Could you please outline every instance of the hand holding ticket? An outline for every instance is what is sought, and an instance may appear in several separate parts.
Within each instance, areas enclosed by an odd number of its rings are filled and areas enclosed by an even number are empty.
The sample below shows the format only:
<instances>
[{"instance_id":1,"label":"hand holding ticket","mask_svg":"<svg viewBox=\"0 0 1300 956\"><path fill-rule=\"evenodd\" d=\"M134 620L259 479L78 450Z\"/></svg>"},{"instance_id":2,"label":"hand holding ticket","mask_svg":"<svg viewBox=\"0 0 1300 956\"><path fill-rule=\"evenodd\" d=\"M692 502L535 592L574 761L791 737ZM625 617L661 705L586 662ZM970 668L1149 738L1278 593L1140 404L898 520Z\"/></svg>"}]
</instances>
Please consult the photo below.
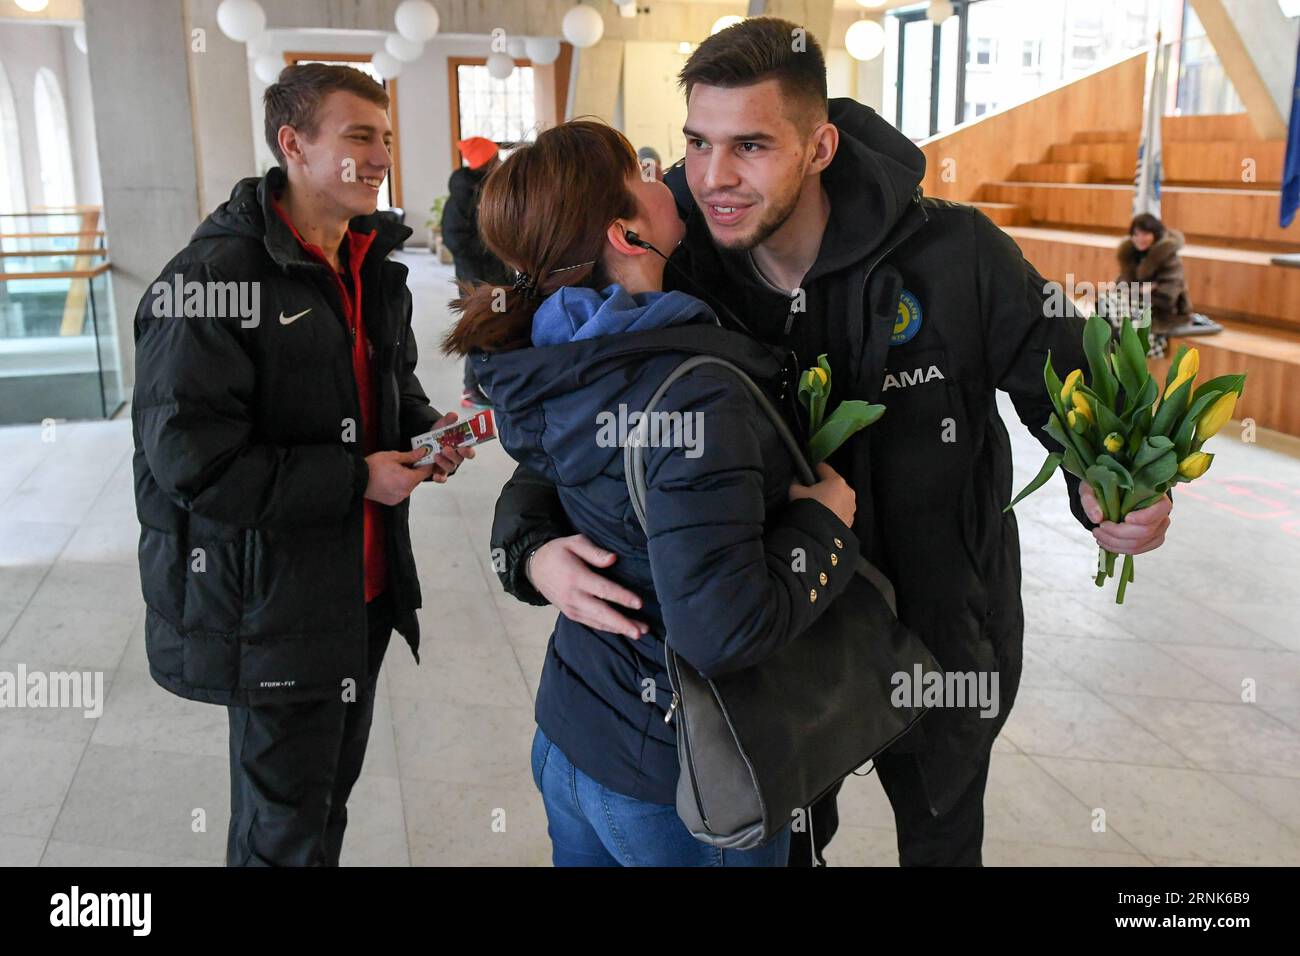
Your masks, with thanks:
<instances>
[{"instance_id":1,"label":"hand holding ticket","mask_svg":"<svg viewBox=\"0 0 1300 956\"><path fill-rule=\"evenodd\" d=\"M429 452L415 463L414 467L421 467L433 463L440 451L452 448L464 448L496 439L494 416L491 409L484 409L470 417L416 436L411 439L412 449L424 446L429 448Z\"/></svg>"}]
</instances>

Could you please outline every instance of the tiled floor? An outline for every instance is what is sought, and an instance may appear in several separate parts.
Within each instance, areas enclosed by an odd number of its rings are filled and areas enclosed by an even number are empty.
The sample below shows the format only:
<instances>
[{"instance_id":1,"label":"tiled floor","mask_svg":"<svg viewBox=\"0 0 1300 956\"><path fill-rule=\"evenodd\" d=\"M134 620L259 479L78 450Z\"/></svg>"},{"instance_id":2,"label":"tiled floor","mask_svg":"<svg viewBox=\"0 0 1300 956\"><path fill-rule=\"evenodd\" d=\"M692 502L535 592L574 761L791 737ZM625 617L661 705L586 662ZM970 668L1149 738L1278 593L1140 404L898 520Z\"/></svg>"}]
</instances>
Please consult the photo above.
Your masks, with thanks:
<instances>
[{"instance_id":1,"label":"tiled floor","mask_svg":"<svg viewBox=\"0 0 1300 956\"><path fill-rule=\"evenodd\" d=\"M1300 864L1300 443L1270 437L1245 445L1224 433L1212 473L1178 494L1171 539L1159 553L1142 556L1124 608L1090 583L1094 551L1065 508L1062 485L1035 495L1018 508L1025 563L1026 661L1021 694L996 750L987 793L986 861L996 865ZM59 424L50 443L36 427L0 429L0 671L102 669L108 700L98 720L70 710L0 710L0 864L216 864L222 860L228 799L224 710L171 697L149 679L144 656L127 422ZM424 664L417 668L400 642L387 656L366 769L352 801L345 864L546 864L550 858L544 815L528 771L531 704L553 614L505 598L490 569L487 542L495 494L512 464L494 445L455 481L415 492L412 523L426 598ZM875 779L849 780L841 804L842 831L829 850L833 864L895 864L892 812ZM412 282L420 312L421 377L435 402L456 407L460 368L436 355L433 344L444 326L447 270L412 252ZM1043 451L1016 423L1017 483L1036 472ZM1254 702L1242 702L1244 681L1253 682Z\"/></svg>"}]
</instances>

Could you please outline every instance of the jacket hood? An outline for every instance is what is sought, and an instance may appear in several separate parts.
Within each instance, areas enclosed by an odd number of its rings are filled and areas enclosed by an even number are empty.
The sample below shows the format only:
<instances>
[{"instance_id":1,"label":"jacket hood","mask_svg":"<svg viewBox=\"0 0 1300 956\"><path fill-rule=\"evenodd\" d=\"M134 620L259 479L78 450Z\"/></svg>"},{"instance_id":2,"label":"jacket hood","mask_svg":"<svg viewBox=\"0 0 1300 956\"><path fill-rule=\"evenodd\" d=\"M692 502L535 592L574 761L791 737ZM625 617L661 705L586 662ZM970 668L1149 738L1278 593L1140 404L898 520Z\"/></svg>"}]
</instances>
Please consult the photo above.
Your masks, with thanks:
<instances>
[{"instance_id":1,"label":"jacket hood","mask_svg":"<svg viewBox=\"0 0 1300 956\"><path fill-rule=\"evenodd\" d=\"M621 441L611 441L602 424L621 428L630 413L641 411L668 373L689 353L722 354L760 380L777 376L782 364L775 352L755 340L717 326L714 314L700 301L681 292L631 295L616 284L603 290L564 288L549 296L534 316L534 347L471 356L480 387L492 399L502 444L515 459L562 485L579 484L610 468L622 454Z\"/></svg>"},{"instance_id":2,"label":"jacket hood","mask_svg":"<svg viewBox=\"0 0 1300 956\"><path fill-rule=\"evenodd\" d=\"M548 297L534 315L531 340L534 346L556 345L623 332L643 331L696 321L717 321L704 302L680 292L652 292L629 294L621 285L613 284L602 290L580 287L563 287Z\"/></svg>"},{"instance_id":3,"label":"jacket hood","mask_svg":"<svg viewBox=\"0 0 1300 956\"><path fill-rule=\"evenodd\" d=\"M291 232L273 209L273 198L287 186L287 176L281 168L273 167L262 178L250 177L237 182L228 200L219 205L199 226L190 241L228 237L249 238L262 241L273 260L283 268L291 264L315 264L304 252ZM369 255L382 259L414 232L408 227L395 223L377 213L353 218L348 225L350 230L364 233L377 232Z\"/></svg>"},{"instance_id":4,"label":"jacket hood","mask_svg":"<svg viewBox=\"0 0 1300 956\"><path fill-rule=\"evenodd\" d=\"M918 195L926 166L925 155L916 145L871 108L845 97L829 101L829 119L841 133L836 156L821 178L830 200L831 212L819 256L807 278L841 269L866 257L876 250L908 211Z\"/></svg>"}]
</instances>

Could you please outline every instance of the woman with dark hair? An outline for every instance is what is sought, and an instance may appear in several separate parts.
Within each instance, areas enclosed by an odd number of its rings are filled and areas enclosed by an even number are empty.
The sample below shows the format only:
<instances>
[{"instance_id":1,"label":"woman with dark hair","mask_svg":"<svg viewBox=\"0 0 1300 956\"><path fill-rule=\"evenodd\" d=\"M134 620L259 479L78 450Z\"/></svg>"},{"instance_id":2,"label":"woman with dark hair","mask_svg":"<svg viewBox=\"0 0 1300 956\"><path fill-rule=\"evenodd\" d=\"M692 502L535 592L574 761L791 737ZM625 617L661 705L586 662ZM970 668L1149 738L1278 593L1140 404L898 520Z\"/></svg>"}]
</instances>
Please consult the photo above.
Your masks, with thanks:
<instances>
[{"instance_id":1,"label":"woman with dark hair","mask_svg":"<svg viewBox=\"0 0 1300 956\"><path fill-rule=\"evenodd\" d=\"M500 438L523 474L540 473L557 486L568 522L600 548L612 598L641 610L640 632L614 634L561 614L550 638L537 696L532 771L545 803L555 865L782 866L787 860L789 827L755 850L720 849L696 840L675 813L678 767L671 686L664 666L666 643L706 677L739 671L764 659L806 629L848 584L859 546L850 528L856 508L854 493L832 469L821 464L817 485L794 485L792 464L772 425L735 373L713 364L695 368L668 388L657 409L673 428L652 429L646 453L646 530L642 532L625 484L622 423L639 414L668 374L692 353L724 352L761 385L782 378L782 358L749 336L722 327L704 302L680 292L662 292L665 258L685 233L668 186L641 176L635 151L622 134L599 122L575 121L546 130L489 176L483 188L478 221L486 246L520 273L511 288L483 284L466 289L454 305L462 314L443 342L448 353L468 355L496 412Z\"/></svg>"},{"instance_id":2,"label":"woman with dark hair","mask_svg":"<svg viewBox=\"0 0 1300 956\"><path fill-rule=\"evenodd\" d=\"M1151 333L1153 341L1174 336L1208 335L1223 330L1221 326L1201 314L1192 312L1182 263L1178 253L1184 244L1184 234L1167 226L1151 213L1142 213L1132 220L1128 237L1120 244L1117 254L1121 270L1120 283L1151 283Z\"/></svg>"}]
</instances>

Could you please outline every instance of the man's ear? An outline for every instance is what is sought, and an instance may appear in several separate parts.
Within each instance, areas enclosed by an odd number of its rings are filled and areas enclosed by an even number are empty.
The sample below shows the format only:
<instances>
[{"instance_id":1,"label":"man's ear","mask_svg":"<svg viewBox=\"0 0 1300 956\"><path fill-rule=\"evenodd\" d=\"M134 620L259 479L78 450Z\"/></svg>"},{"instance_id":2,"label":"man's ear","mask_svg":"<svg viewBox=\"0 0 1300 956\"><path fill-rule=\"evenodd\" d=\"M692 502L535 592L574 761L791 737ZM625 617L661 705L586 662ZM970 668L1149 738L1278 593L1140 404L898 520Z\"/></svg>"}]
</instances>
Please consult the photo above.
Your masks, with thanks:
<instances>
[{"instance_id":1,"label":"man's ear","mask_svg":"<svg viewBox=\"0 0 1300 956\"><path fill-rule=\"evenodd\" d=\"M614 250L620 254L633 256L645 254L648 250L628 243L625 233L628 225L621 220L615 220L607 229L607 239Z\"/></svg>"},{"instance_id":2,"label":"man's ear","mask_svg":"<svg viewBox=\"0 0 1300 956\"><path fill-rule=\"evenodd\" d=\"M277 133L277 140L280 150L286 161L293 160L303 162L302 142L298 132L295 128L286 124L281 126Z\"/></svg>"},{"instance_id":3,"label":"man's ear","mask_svg":"<svg viewBox=\"0 0 1300 956\"><path fill-rule=\"evenodd\" d=\"M839 130L832 122L822 122L814 131L812 136L813 148L812 158L808 173L820 173L830 165L837 151L839 142Z\"/></svg>"}]
</instances>

